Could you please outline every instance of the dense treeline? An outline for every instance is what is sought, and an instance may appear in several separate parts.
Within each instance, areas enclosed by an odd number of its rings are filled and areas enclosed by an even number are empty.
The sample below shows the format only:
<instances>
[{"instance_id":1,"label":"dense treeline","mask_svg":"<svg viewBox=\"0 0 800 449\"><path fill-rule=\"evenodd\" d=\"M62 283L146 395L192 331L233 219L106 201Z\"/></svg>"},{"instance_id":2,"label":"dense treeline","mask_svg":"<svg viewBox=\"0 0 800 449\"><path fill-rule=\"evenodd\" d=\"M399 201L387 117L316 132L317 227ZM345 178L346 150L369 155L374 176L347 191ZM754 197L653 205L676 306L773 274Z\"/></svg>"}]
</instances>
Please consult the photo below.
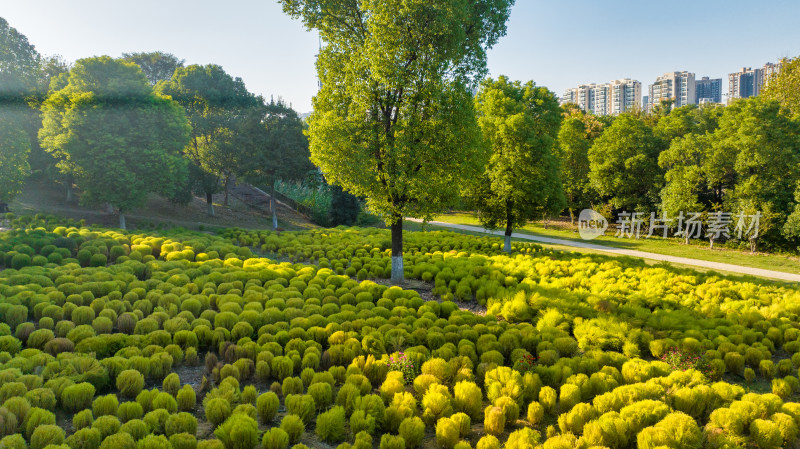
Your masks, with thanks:
<instances>
[{"instance_id":1,"label":"dense treeline","mask_svg":"<svg viewBox=\"0 0 800 449\"><path fill-rule=\"evenodd\" d=\"M149 194L158 194L178 204L187 204L195 193L207 197L209 215L214 215L212 194L223 193L227 206L229 186L234 179L243 179L262 186L271 186L278 180L302 179L311 168L303 123L296 112L281 100L266 100L249 92L240 78L234 78L217 65L184 65L184 61L163 52L127 53L118 59L105 56L80 59L70 66L58 57L43 58L22 35L0 18L0 149L0 208L4 209L20 190L27 176L33 171L65 185L68 200L72 199L74 186L80 191L80 202L87 204L104 204L119 211L121 228L125 227L124 213L142 205ZM277 226L273 203L273 224Z\"/></svg>"},{"instance_id":2,"label":"dense treeline","mask_svg":"<svg viewBox=\"0 0 800 449\"><path fill-rule=\"evenodd\" d=\"M384 107L388 122L364 108L365 117L350 118L360 88L348 86L354 80L336 78L353 56L344 55L323 77L332 77L317 97L309 130L295 111L280 101L266 100L249 92L241 79L232 76L216 65L191 65L165 52L123 54L123 58L97 57L78 60L71 67L58 57L44 58L17 32L2 20L4 50L0 64L0 140L4 157L0 163L0 209L18 193L31 170L64 183L69 200L76 185L83 203L105 204L120 212L120 226L124 228L124 212L142 205L148 194L157 194L184 205L196 194L206 198L209 215L214 215L212 196L222 192L227 206L229 187L234 179L245 179L270 191L278 181L301 180L313 168L309 156L323 169L326 181L341 187L346 203L359 203L348 192L356 193L391 226L401 216L430 216L457 201L457 190L488 228L506 228L506 235L529 220L568 215L574 220L577 212L588 207L599 211L612 223L637 211L646 230L652 217L667 219L672 235L684 228L683 237L731 241L752 249L795 250L800 242L800 116L796 95L800 64L789 62L768 84L762 96L723 105L672 107L666 103L649 114L637 112L609 118L586 115L574 105L558 106L553 92L529 82L525 84L502 77L482 81L473 102L460 90L485 74L485 60L445 88L436 83L441 67L423 68L444 105L440 117L414 118L411 106L408 126L371 142L367 135L389 123L403 123L403 110ZM709 233L711 226L725 224L728 235ZM381 58L358 46L364 57L376 64ZM691 218L703 227L695 233L683 224ZM339 93L352 87L356 96L344 98ZM336 122L338 113L353 123ZM734 231L745 219L744 232ZM758 230L751 226L758 215Z\"/></svg>"},{"instance_id":3,"label":"dense treeline","mask_svg":"<svg viewBox=\"0 0 800 449\"><path fill-rule=\"evenodd\" d=\"M642 212L646 222L654 211L659 219L665 216L671 219L673 229L681 213L699 212L704 230L719 212L730 213L730 238L741 240L754 251L758 242L771 249L793 249L797 247L798 230L797 226L798 202L795 193L800 185L800 116L771 98L756 97L737 101L726 107L720 105L686 106L649 115L626 114L600 122L597 117L584 114L575 108L568 108L559 133L558 144L562 159L562 177L570 213L588 207L600 208L611 218L619 211ZM734 235L733 230L741 213L747 216L760 215L758 235ZM706 239L706 231L698 235Z\"/></svg>"}]
</instances>

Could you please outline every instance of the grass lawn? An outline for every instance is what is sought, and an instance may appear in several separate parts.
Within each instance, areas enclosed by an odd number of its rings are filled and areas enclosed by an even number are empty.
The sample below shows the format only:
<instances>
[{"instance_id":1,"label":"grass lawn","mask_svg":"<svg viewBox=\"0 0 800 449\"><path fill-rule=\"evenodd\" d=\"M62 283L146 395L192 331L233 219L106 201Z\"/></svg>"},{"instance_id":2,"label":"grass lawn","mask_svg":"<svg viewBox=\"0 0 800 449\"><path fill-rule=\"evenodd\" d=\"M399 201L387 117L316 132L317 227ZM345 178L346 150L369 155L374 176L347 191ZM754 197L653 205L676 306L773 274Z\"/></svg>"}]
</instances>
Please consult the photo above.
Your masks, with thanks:
<instances>
[{"instance_id":1,"label":"grass lawn","mask_svg":"<svg viewBox=\"0 0 800 449\"><path fill-rule=\"evenodd\" d=\"M685 245L678 239L651 238L631 239L616 238L612 234L592 239L590 243L600 245L696 259L791 273L800 273L800 257L776 254L760 253L753 254L749 252L725 248L721 248L712 250L708 248L708 242L696 240L694 244ZM587 242L578 236L577 232L550 227L546 229L539 223L530 223L521 229L514 229L515 232L579 242ZM476 217L469 213L457 212L436 216L434 220L456 224L481 226ZM582 248L581 252L588 252Z\"/></svg>"}]
</instances>

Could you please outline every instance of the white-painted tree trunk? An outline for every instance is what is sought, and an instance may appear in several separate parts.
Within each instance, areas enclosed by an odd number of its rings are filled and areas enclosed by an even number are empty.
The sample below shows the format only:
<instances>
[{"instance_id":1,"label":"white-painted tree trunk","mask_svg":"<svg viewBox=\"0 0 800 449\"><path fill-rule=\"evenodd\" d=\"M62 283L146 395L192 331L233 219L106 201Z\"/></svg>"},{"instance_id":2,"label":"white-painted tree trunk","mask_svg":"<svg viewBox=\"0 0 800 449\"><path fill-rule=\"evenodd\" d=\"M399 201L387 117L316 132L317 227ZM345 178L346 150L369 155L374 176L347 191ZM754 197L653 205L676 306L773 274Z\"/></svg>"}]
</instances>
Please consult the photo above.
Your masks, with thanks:
<instances>
[{"instance_id":1,"label":"white-painted tree trunk","mask_svg":"<svg viewBox=\"0 0 800 449\"><path fill-rule=\"evenodd\" d=\"M126 224L125 215L121 212L120 211L119 218L119 224L121 229L126 230Z\"/></svg>"},{"instance_id":2,"label":"white-painted tree trunk","mask_svg":"<svg viewBox=\"0 0 800 449\"><path fill-rule=\"evenodd\" d=\"M404 275L403 256L391 256L391 281L394 285L400 283L404 281Z\"/></svg>"},{"instance_id":3,"label":"white-painted tree trunk","mask_svg":"<svg viewBox=\"0 0 800 449\"><path fill-rule=\"evenodd\" d=\"M511 251L511 236L509 235L505 235L504 238L504 252L510 253Z\"/></svg>"}]
</instances>

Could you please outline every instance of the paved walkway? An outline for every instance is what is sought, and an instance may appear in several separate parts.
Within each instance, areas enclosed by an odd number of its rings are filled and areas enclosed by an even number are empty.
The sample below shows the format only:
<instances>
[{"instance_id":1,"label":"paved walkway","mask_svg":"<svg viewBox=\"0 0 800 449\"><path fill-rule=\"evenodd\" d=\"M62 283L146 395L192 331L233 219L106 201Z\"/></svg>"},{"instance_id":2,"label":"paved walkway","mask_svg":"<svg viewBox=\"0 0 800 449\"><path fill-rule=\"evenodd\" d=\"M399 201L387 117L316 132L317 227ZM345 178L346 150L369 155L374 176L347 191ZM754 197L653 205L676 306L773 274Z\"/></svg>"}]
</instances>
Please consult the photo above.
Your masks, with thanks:
<instances>
[{"instance_id":1,"label":"paved walkway","mask_svg":"<svg viewBox=\"0 0 800 449\"><path fill-rule=\"evenodd\" d=\"M588 249L621 255L700 267L716 270L794 282L800 282L800 274L796 274L723 263L660 254L635 250L631 250L594 244L588 242L583 242L519 233L513 233L511 237L549 244L568 246L578 248ZM455 224L431 220L428 224L460 230L472 232L484 233L503 236L504 232L499 230L495 231L487 230L481 227ZM407 218L408 221L422 222L422 220Z\"/></svg>"}]
</instances>

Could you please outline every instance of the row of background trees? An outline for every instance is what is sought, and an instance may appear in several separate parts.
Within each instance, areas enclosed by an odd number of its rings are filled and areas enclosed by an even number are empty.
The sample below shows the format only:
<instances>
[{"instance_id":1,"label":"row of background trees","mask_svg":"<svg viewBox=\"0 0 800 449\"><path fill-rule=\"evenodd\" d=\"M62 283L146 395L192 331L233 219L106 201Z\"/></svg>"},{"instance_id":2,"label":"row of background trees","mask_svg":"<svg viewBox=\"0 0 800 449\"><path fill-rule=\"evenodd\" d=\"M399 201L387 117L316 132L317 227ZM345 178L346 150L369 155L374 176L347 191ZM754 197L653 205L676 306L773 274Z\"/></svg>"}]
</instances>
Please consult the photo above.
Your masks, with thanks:
<instances>
[{"instance_id":1,"label":"row of background trees","mask_svg":"<svg viewBox=\"0 0 800 449\"><path fill-rule=\"evenodd\" d=\"M110 203L123 212L141 203L146 193L157 193L181 202L194 192L207 196L225 190L232 177L246 177L267 185L305 171L306 157L295 157L308 136L311 160L331 183L366 200L369 210L383 218L392 229L393 279L402 280L402 217L428 217L466 198L488 227L506 227L506 233L528 221L593 206L612 216L617 211L738 211L762 213L761 238L771 248L795 248L798 231L800 190L797 90L798 60L786 65L759 97L740 101L728 107L715 106L671 108L667 103L650 114L630 113L615 117L593 117L570 105L559 107L554 94L547 89L502 78L487 80L486 51L502 38L513 1L456 1L448 8L431 8L419 3L399 8L391 1L344 5L331 0L281 0L285 12L318 32L326 44L319 53L317 68L322 85L306 130L294 111L279 102L264 102L216 65L183 67L182 61L165 54L130 54L119 60L106 57L78 60L71 69L57 59L40 58L26 40L2 22L21 50L9 53L15 79L8 101L33 117L27 126L6 126L17 131L0 135L21 150L54 157L57 174L80 186L89 201ZM89 161L89 147L103 158ZM25 163L10 172L25 173ZM170 132L150 132L156 125Z\"/></svg>"},{"instance_id":2,"label":"row of background trees","mask_svg":"<svg viewBox=\"0 0 800 449\"><path fill-rule=\"evenodd\" d=\"M229 187L233 178L244 179L258 186L273 187L276 181L301 179L312 169L303 122L294 110L281 100L266 100L249 92L240 78L234 78L217 65L185 65L182 60L163 52L124 54L120 59L105 56L82 59L70 65L58 57L43 58L25 38L0 17L0 190L0 203L8 203L19 193L27 176L33 171L65 184L69 201L74 186L79 187L81 203L109 205L120 213L120 227L125 227L125 213L143 205L149 194L161 195L178 204L187 204L195 193L206 197L209 215L214 215L212 194L224 193L224 204L228 204ZM278 226L273 195L273 226Z\"/></svg>"}]
</instances>

